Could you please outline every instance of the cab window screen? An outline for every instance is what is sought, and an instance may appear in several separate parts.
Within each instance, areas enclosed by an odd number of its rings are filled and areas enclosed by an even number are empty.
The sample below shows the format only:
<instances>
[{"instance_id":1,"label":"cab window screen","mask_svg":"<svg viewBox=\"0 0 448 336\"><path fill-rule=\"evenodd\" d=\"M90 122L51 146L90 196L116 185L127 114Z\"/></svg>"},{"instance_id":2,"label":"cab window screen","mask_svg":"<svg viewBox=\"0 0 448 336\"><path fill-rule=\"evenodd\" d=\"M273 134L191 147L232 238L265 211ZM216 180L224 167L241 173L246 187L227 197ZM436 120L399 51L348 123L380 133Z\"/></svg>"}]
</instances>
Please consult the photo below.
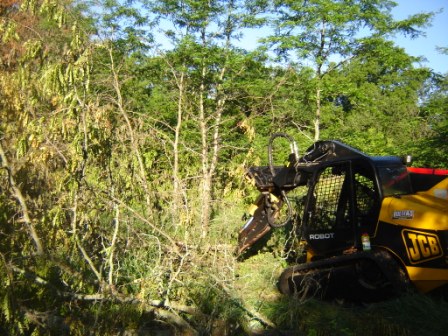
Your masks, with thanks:
<instances>
[{"instance_id":1,"label":"cab window screen","mask_svg":"<svg viewBox=\"0 0 448 336\"><path fill-rule=\"evenodd\" d=\"M383 194L384 196L403 195L410 194L412 193L411 186L409 178L409 174L405 166L398 166L394 167L379 167L379 173Z\"/></svg>"},{"instance_id":2,"label":"cab window screen","mask_svg":"<svg viewBox=\"0 0 448 336\"><path fill-rule=\"evenodd\" d=\"M321 230L328 230L335 229L335 227L343 227L347 224L349 216L349 206L348 197L345 197L346 195L348 184L348 165L342 165L334 167L328 167L321 172L314 191L315 202L314 207L314 213L311 220L311 225L314 229Z\"/></svg>"}]
</instances>

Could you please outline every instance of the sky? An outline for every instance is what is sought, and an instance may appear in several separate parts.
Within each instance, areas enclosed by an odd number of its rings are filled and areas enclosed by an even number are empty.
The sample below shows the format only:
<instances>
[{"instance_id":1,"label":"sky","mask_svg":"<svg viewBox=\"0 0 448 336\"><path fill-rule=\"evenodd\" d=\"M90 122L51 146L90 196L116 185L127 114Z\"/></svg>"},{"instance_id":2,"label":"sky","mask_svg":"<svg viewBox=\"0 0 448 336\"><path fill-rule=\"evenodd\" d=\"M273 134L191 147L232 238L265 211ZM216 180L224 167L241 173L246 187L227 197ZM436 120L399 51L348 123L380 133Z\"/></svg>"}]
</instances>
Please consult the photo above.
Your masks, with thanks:
<instances>
[{"instance_id":1,"label":"sky","mask_svg":"<svg viewBox=\"0 0 448 336\"><path fill-rule=\"evenodd\" d=\"M432 26L425 29L427 36L411 40L410 38L397 37L396 44L404 48L409 55L416 56L421 56L425 57L427 61L421 64L427 66L440 73L448 73L448 55L441 54L436 49L437 46L442 47L448 47L448 0L395 0L399 5L393 9L392 13L396 19L404 19L410 15L422 12L437 12L443 10L435 16L432 22Z\"/></svg>"}]
</instances>

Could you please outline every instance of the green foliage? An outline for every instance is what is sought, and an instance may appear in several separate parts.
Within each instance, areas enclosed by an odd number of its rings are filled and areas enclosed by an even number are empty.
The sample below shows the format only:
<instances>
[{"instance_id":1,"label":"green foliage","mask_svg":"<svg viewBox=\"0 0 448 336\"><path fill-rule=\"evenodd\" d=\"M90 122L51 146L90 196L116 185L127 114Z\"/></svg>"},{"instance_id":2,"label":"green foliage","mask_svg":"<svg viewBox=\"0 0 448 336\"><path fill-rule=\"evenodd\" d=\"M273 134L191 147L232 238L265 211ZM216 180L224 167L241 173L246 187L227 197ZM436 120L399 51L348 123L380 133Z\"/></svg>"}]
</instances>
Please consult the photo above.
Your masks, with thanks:
<instances>
[{"instance_id":1,"label":"green foliage","mask_svg":"<svg viewBox=\"0 0 448 336\"><path fill-rule=\"evenodd\" d=\"M309 1L302 32L289 41L283 36L275 41L285 48L298 47L314 59L314 68L302 66L304 57L287 67L273 61L261 50L249 52L234 45L243 29L264 24L268 5L266 1L101 1L97 2L61 0L31 1L3 1L0 8L0 145L5 154L0 163L0 333L13 335L32 334L110 335L119 333L184 332L242 334L275 326L308 334L359 334L366 328L358 319L372 319L366 334L408 334L416 326L399 314L398 304L446 314L445 302L413 297L358 311L316 302L295 302L279 296L275 283L289 256L284 250L296 242L281 229L273 233L262 252L238 264L233 254L243 212L256 196L244 177L247 166L266 164L268 135L281 130L297 138L302 153L313 142L317 87L321 95L322 136L340 139L373 154L395 154L410 149L422 154L416 157L418 164L446 167L446 76L429 76L427 69L414 68L415 59L380 37L357 39L357 23L363 22L383 32L401 30L414 35L413 27L422 27L429 16L415 16L391 28L386 10L393 3L356 1L356 7L340 1ZM329 27L334 48L325 52L346 57L344 63L335 64L314 49L316 20L333 13ZM282 2L282 12L268 13L283 29L298 22L282 21L306 4L297 2ZM171 46L154 46L152 34L160 28L171 40ZM288 145L280 140L275 149L276 164L283 164ZM36 255L35 238L43 242L43 256ZM326 73L317 74L315 64L325 66ZM434 326L426 328L433 333L438 323L428 318ZM387 310L393 320L381 313Z\"/></svg>"},{"instance_id":2,"label":"green foliage","mask_svg":"<svg viewBox=\"0 0 448 336\"><path fill-rule=\"evenodd\" d=\"M329 81L324 77L332 76L336 74L334 70L343 65L365 47L366 41L375 40L380 36L384 38L401 31L414 37L422 33L418 29L427 25L434 13L419 14L402 21L394 21L389 10L397 4L389 1L348 1L315 0L303 2L291 1L274 1L273 22L275 34L266 38L265 43L274 48L278 55L289 60L297 57L299 61L306 61L313 67L314 73L313 88L314 94L308 98L314 112L314 117L308 119L308 128L314 127L314 140L320 140L322 130L331 125L324 118L331 119L334 114L333 106L325 106L325 97L331 95L332 88L327 86Z\"/></svg>"},{"instance_id":3,"label":"green foliage","mask_svg":"<svg viewBox=\"0 0 448 336\"><path fill-rule=\"evenodd\" d=\"M335 134L346 142L351 144L368 153L379 155L386 155L391 154L402 155L407 152L409 145L425 135L427 131L422 125L424 117L418 106L419 94L430 74L429 69L419 68L414 68L413 63L415 59L405 54L403 50L384 40L376 38L366 42L365 46L353 60L341 69L340 73L327 81L333 90L327 99L333 103L323 120L327 128L323 130L323 134Z\"/></svg>"},{"instance_id":4,"label":"green foliage","mask_svg":"<svg viewBox=\"0 0 448 336\"><path fill-rule=\"evenodd\" d=\"M448 135L448 121L447 117L448 95L448 79L447 75L435 75L430 80L428 85L429 89L429 93L421 108L424 122L426 126L427 133L409 147L415 159L414 164L418 166L436 167L443 168L448 167L448 161L446 156L447 146L446 140Z\"/></svg>"}]
</instances>

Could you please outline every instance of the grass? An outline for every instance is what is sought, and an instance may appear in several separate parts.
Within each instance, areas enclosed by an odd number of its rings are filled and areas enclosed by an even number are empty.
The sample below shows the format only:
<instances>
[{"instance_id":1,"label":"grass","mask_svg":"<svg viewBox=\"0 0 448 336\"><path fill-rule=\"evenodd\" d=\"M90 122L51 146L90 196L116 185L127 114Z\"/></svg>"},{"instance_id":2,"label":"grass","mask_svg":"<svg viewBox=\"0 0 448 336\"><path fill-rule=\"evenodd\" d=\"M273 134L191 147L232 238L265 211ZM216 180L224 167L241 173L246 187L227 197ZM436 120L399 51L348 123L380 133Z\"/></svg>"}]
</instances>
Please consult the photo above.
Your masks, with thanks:
<instances>
[{"instance_id":1,"label":"grass","mask_svg":"<svg viewBox=\"0 0 448 336\"><path fill-rule=\"evenodd\" d=\"M302 302L280 295L276 287L277 278L285 266L285 262L267 251L254 256L239 263L235 288L241 300L249 308L265 317L277 326L276 330L271 330L270 334L305 335L313 336L340 335L384 336L437 335L442 334L448 330L448 302L443 297L435 295L410 294L405 296L374 304L359 306L350 306L329 302L324 302L312 299ZM282 330L281 334L278 330Z\"/></svg>"}]
</instances>

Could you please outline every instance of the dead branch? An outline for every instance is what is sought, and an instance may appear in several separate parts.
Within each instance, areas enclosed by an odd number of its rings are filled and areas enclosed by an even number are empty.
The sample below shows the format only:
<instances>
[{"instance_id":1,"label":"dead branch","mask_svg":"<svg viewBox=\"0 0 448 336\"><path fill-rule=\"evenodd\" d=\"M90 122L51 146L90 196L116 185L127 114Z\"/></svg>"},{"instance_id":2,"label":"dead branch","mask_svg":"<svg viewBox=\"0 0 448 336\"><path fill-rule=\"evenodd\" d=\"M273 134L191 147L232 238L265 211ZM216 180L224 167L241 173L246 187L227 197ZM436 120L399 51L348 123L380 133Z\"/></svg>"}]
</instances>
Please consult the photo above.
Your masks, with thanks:
<instances>
[{"instance_id":1,"label":"dead branch","mask_svg":"<svg viewBox=\"0 0 448 336\"><path fill-rule=\"evenodd\" d=\"M234 300L234 303L241 309L246 312L247 315L252 318L256 320L262 324L266 327L272 328L275 329L276 325L266 317L255 311L251 309L243 302L237 301L239 300ZM215 276L211 275L216 281L217 285L219 285L224 292L230 296L228 297L232 297L232 294L229 288L222 283L222 281Z\"/></svg>"},{"instance_id":2,"label":"dead branch","mask_svg":"<svg viewBox=\"0 0 448 336\"><path fill-rule=\"evenodd\" d=\"M2 146L0 141L0 168L4 168L8 174L9 184L12 192L12 196L17 200L20 206L22 214L22 220L25 225L32 240L35 246L37 256L38 255L43 255L44 251L42 243L32 222L27 204L25 198L22 193L19 187L18 187L14 178L14 173L12 168L9 163L5 153Z\"/></svg>"},{"instance_id":3,"label":"dead branch","mask_svg":"<svg viewBox=\"0 0 448 336\"><path fill-rule=\"evenodd\" d=\"M136 218L140 220L148 225L156 232L172 244L171 245L172 251L178 255L178 256L182 257L182 256L179 250L178 243L169 235L160 228L156 226L156 225L152 223L141 214L133 208L126 204L125 202L118 198L105 192L104 193L105 195L116 203L120 205L126 209Z\"/></svg>"}]
</instances>

